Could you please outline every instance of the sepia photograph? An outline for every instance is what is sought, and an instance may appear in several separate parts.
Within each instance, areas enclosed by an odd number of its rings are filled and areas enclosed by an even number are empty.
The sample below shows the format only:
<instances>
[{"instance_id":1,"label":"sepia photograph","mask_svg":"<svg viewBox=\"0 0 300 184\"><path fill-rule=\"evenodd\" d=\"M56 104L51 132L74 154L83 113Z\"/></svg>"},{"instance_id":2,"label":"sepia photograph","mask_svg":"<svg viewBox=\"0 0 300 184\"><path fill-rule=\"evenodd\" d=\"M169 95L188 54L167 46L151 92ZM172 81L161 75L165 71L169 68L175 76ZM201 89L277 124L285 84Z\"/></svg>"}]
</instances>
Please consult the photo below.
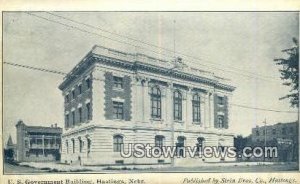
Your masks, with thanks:
<instances>
[{"instance_id":1,"label":"sepia photograph","mask_svg":"<svg viewBox=\"0 0 300 184\"><path fill-rule=\"evenodd\" d=\"M141 11L6 11L2 13L3 100L2 117L3 175L94 173L238 173L299 172L299 12L288 11L266 12L223 12ZM197 180L186 179L183 183L202 183ZM94 183L116 183L113 181L100 181ZM269 183L281 183L275 179Z\"/></svg>"}]
</instances>

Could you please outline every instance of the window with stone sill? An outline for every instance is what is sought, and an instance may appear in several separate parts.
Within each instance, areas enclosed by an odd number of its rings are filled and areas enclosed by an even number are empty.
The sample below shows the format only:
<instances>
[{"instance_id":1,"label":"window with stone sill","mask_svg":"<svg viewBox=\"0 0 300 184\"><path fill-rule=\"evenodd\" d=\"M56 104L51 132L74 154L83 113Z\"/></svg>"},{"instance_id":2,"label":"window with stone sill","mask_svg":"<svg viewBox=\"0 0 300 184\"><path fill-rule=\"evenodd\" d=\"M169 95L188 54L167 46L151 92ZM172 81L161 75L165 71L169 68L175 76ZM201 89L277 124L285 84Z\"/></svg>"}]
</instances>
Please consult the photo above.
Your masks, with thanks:
<instances>
[{"instance_id":1,"label":"window with stone sill","mask_svg":"<svg viewBox=\"0 0 300 184\"><path fill-rule=\"evenodd\" d=\"M179 91L175 91L173 95L174 96L173 103L175 104L173 104L174 120L177 121L182 121L182 95Z\"/></svg>"},{"instance_id":2,"label":"window with stone sill","mask_svg":"<svg viewBox=\"0 0 300 184\"><path fill-rule=\"evenodd\" d=\"M79 85L78 86L79 95L83 94L82 93L82 85L81 84Z\"/></svg>"},{"instance_id":3,"label":"window with stone sill","mask_svg":"<svg viewBox=\"0 0 300 184\"><path fill-rule=\"evenodd\" d=\"M69 95L68 93L65 97L65 102L68 103L70 99L69 100Z\"/></svg>"},{"instance_id":4,"label":"window with stone sill","mask_svg":"<svg viewBox=\"0 0 300 184\"><path fill-rule=\"evenodd\" d=\"M218 101L218 105L223 106L224 104L224 97L219 96L217 97Z\"/></svg>"},{"instance_id":5,"label":"window with stone sill","mask_svg":"<svg viewBox=\"0 0 300 184\"><path fill-rule=\"evenodd\" d=\"M123 145L123 136L119 135L115 135L113 138L113 151L116 152L121 152Z\"/></svg>"},{"instance_id":6,"label":"window with stone sill","mask_svg":"<svg viewBox=\"0 0 300 184\"><path fill-rule=\"evenodd\" d=\"M87 120L91 120L91 107L90 103L87 103L86 106Z\"/></svg>"},{"instance_id":7,"label":"window with stone sill","mask_svg":"<svg viewBox=\"0 0 300 184\"><path fill-rule=\"evenodd\" d=\"M72 92L72 99L75 99L75 89L73 89Z\"/></svg>"},{"instance_id":8,"label":"window with stone sill","mask_svg":"<svg viewBox=\"0 0 300 184\"><path fill-rule=\"evenodd\" d=\"M69 114L64 115L66 116L66 121L65 119L66 123L66 127L69 127Z\"/></svg>"},{"instance_id":9,"label":"window with stone sill","mask_svg":"<svg viewBox=\"0 0 300 184\"><path fill-rule=\"evenodd\" d=\"M164 141L165 137L161 135L157 135L156 137L155 135L155 147L160 147L161 149L164 145Z\"/></svg>"},{"instance_id":10,"label":"window with stone sill","mask_svg":"<svg viewBox=\"0 0 300 184\"><path fill-rule=\"evenodd\" d=\"M124 118L124 106L123 102L119 102L115 101L113 103L113 118L116 119L123 120Z\"/></svg>"},{"instance_id":11,"label":"window with stone sill","mask_svg":"<svg viewBox=\"0 0 300 184\"><path fill-rule=\"evenodd\" d=\"M225 128L224 117L223 115L218 115L218 128Z\"/></svg>"},{"instance_id":12,"label":"window with stone sill","mask_svg":"<svg viewBox=\"0 0 300 184\"><path fill-rule=\"evenodd\" d=\"M81 138L79 138L79 152L82 153L83 149L83 140L82 142Z\"/></svg>"},{"instance_id":13,"label":"window with stone sill","mask_svg":"<svg viewBox=\"0 0 300 184\"><path fill-rule=\"evenodd\" d=\"M68 155L69 151L69 145L67 139L66 141L66 152Z\"/></svg>"},{"instance_id":14,"label":"window with stone sill","mask_svg":"<svg viewBox=\"0 0 300 184\"><path fill-rule=\"evenodd\" d=\"M74 139L70 140L72 141L72 153L75 153L75 140Z\"/></svg>"},{"instance_id":15,"label":"window with stone sill","mask_svg":"<svg viewBox=\"0 0 300 184\"><path fill-rule=\"evenodd\" d=\"M91 85L91 81L90 78L87 78L85 81L87 88L88 89L90 89Z\"/></svg>"},{"instance_id":16,"label":"window with stone sill","mask_svg":"<svg viewBox=\"0 0 300 184\"><path fill-rule=\"evenodd\" d=\"M123 89L123 78L121 77L113 76L113 88L116 89Z\"/></svg>"},{"instance_id":17,"label":"window with stone sill","mask_svg":"<svg viewBox=\"0 0 300 184\"><path fill-rule=\"evenodd\" d=\"M155 120L160 120L161 118L161 92L159 88L157 87L153 87L152 86L150 95L151 101L151 118Z\"/></svg>"},{"instance_id":18,"label":"window with stone sill","mask_svg":"<svg viewBox=\"0 0 300 184\"><path fill-rule=\"evenodd\" d=\"M80 108L82 107L78 108L79 118L79 123L82 123L83 122L82 115L82 108Z\"/></svg>"},{"instance_id":19,"label":"window with stone sill","mask_svg":"<svg viewBox=\"0 0 300 184\"><path fill-rule=\"evenodd\" d=\"M192 103L193 113L193 123L196 124L200 124L201 117L200 114L200 96L197 94L196 93L193 97Z\"/></svg>"}]
</instances>

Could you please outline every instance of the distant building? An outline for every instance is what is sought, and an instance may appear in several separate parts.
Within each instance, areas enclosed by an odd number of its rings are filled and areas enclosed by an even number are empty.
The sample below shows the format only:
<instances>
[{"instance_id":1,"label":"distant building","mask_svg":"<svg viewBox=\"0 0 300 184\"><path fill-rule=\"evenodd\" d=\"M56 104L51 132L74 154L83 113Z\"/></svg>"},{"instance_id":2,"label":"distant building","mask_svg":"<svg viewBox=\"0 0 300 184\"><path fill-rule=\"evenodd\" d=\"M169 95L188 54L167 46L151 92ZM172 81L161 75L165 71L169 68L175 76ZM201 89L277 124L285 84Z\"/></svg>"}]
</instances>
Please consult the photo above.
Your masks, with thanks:
<instances>
[{"instance_id":1,"label":"distant building","mask_svg":"<svg viewBox=\"0 0 300 184\"><path fill-rule=\"evenodd\" d=\"M266 146L277 146L278 151L279 161L294 161L298 159L298 141L299 122L291 122L289 123L279 123L272 125L262 126L260 127L258 126L252 129L251 139L253 145L263 145L266 141Z\"/></svg>"},{"instance_id":2,"label":"distant building","mask_svg":"<svg viewBox=\"0 0 300 184\"><path fill-rule=\"evenodd\" d=\"M15 149L15 146L17 145L13 144L13 143L11 135L10 135L7 142L6 147L6 149Z\"/></svg>"},{"instance_id":3,"label":"distant building","mask_svg":"<svg viewBox=\"0 0 300 184\"><path fill-rule=\"evenodd\" d=\"M230 106L232 94L235 88L228 79L221 78L210 72L200 70L190 66L184 66L180 58L174 61L160 59L138 53L127 53L95 45L92 50L80 61L64 79L59 87L65 99L64 105L65 127L62 146L62 163L80 163L84 165L125 164L167 164L174 163L175 165L200 164L204 161L228 161L233 158L213 158L199 159L183 158L183 152L177 152L178 158L173 160L164 157L156 158L123 158L120 154L123 146L127 153L130 144L139 143L157 147L174 146L178 151L187 146L196 147L200 150L205 146L216 146L220 147L233 146L233 133L228 130L230 123Z\"/></svg>"},{"instance_id":4,"label":"distant building","mask_svg":"<svg viewBox=\"0 0 300 184\"><path fill-rule=\"evenodd\" d=\"M5 160L14 160L15 158L16 149L16 145L14 144L13 143L11 136L12 135L10 135L6 144L6 146L4 150Z\"/></svg>"},{"instance_id":5,"label":"distant building","mask_svg":"<svg viewBox=\"0 0 300 184\"><path fill-rule=\"evenodd\" d=\"M16 124L17 132L16 157L16 160L20 162L24 162L28 161L32 162L45 161L52 161L59 160L60 158L61 139L62 129L56 126L46 127L38 126L26 126L21 120Z\"/></svg>"}]
</instances>

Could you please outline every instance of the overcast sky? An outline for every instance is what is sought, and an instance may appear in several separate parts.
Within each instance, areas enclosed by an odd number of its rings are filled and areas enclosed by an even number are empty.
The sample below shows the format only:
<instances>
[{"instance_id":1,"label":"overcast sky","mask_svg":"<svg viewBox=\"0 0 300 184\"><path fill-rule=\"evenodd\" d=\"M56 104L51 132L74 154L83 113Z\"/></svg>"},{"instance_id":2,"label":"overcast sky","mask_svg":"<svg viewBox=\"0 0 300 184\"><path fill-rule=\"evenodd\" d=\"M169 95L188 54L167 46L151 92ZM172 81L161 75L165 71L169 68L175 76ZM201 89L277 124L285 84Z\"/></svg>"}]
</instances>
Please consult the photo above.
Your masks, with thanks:
<instances>
[{"instance_id":1,"label":"overcast sky","mask_svg":"<svg viewBox=\"0 0 300 184\"><path fill-rule=\"evenodd\" d=\"M293 46L292 37L298 38L299 22L298 13L277 12L259 13L248 12L240 13L236 12L216 13L191 12L187 13L171 12L149 12L145 13L137 12L63 13L59 11L53 13L106 30L172 50L174 46L174 37L176 51L193 56L199 59L183 57L183 61L190 65L197 66L201 69L206 69L232 80L232 84L237 87L233 94L232 103L261 108L288 111L297 111L289 106L288 100L279 101L278 99L286 94L290 89L281 84L280 75L278 71L279 67L274 64L273 59L282 56L281 50ZM152 52L146 51L142 47L158 52L157 48L147 46L137 42L68 21L43 12L33 14L52 20L84 29L97 34L90 34L23 13L9 13L5 12L3 20L3 41L4 61L66 72L71 70L95 44L131 52L140 51L159 57ZM56 123L63 128L63 98L57 86L62 82L62 76L54 74L20 68L4 65L4 140L7 141L9 134L11 134L15 143L15 124L21 118L27 125L36 125L49 126ZM281 113L261 111L232 106L231 111L230 129L236 134L249 135L252 127L261 126L264 119L270 124L295 121L297 117L297 113ZM140 46L134 47L107 39L109 38ZM163 52L163 54L172 55L172 53Z\"/></svg>"}]
</instances>

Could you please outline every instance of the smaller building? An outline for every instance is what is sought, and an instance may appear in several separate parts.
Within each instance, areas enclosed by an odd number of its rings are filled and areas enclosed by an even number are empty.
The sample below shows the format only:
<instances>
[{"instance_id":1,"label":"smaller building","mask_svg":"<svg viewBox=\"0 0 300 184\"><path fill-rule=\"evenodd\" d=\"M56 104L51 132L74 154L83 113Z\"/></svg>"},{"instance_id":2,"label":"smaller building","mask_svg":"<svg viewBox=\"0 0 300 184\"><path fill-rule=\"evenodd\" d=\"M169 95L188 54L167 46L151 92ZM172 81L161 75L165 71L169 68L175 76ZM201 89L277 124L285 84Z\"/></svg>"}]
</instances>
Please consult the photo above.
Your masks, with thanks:
<instances>
[{"instance_id":1,"label":"smaller building","mask_svg":"<svg viewBox=\"0 0 300 184\"><path fill-rule=\"evenodd\" d=\"M60 159L61 139L62 129L55 124L50 127L36 126L28 126L21 120L16 124L17 132L16 155L16 160L20 162L33 162L54 161Z\"/></svg>"},{"instance_id":2,"label":"smaller building","mask_svg":"<svg viewBox=\"0 0 300 184\"><path fill-rule=\"evenodd\" d=\"M298 146L299 140L298 142L299 136L298 138L299 125L298 120L297 122L283 123L278 123L273 125L261 126L262 127L256 126L256 127L252 129L251 139L252 143L252 145L261 146L276 146L278 151L278 161L297 161L298 159Z\"/></svg>"},{"instance_id":3,"label":"smaller building","mask_svg":"<svg viewBox=\"0 0 300 184\"><path fill-rule=\"evenodd\" d=\"M5 160L7 161L11 161L15 159L15 155L16 151L15 152L16 148L16 145L13 143L11 135L10 135L6 144L6 146L4 150Z\"/></svg>"}]
</instances>

